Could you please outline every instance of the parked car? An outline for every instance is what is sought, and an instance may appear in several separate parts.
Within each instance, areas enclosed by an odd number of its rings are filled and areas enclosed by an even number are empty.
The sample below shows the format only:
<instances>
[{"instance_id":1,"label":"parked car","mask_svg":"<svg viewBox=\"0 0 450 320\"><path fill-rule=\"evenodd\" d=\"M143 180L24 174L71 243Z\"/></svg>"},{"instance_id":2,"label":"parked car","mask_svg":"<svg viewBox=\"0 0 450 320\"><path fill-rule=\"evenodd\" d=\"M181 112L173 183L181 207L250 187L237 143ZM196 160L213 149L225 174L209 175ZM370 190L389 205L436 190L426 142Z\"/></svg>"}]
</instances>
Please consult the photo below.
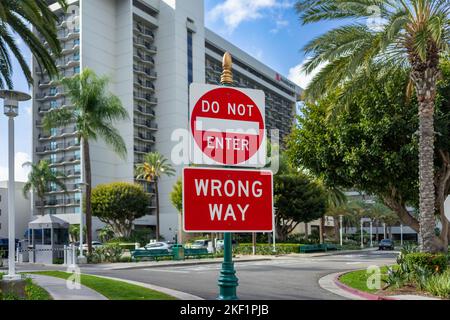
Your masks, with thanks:
<instances>
[{"instance_id":1,"label":"parked car","mask_svg":"<svg viewBox=\"0 0 450 320\"><path fill-rule=\"evenodd\" d=\"M205 248L207 249L209 244L211 240L206 239L202 239L200 240L195 240L191 246L191 248L196 249L200 249Z\"/></svg>"},{"instance_id":2,"label":"parked car","mask_svg":"<svg viewBox=\"0 0 450 320\"><path fill-rule=\"evenodd\" d=\"M379 243L379 250L394 250L394 242L390 239L382 239Z\"/></svg>"},{"instance_id":3,"label":"parked car","mask_svg":"<svg viewBox=\"0 0 450 320\"><path fill-rule=\"evenodd\" d=\"M147 250L151 250L166 249L170 252L172 251L172 244L169 244L165 242L152 242L147 244L143 247Z\"/></svg>"},{"instance_id":4,"label":"parked car","mask_svg":"<svg viewBox=\"0 0 450 320\"><path fill-rule=\"evenodd\" d=\"M101 242L97 241L92 241L92 245L93 249L99 248L100 247L104 245ZM83 245L83 250L88 250L88 245L89 244L85 243ZM79 242L78 245L79 247Z\"/></svg>"},{"instance_id":5,"label":"parked car","mask_svg":"<svg viewBox=\"0 0 450 320\"><path fill-rule=\"evenodd\" d=\"M224 240L222 239L218 240L217 239L216 245L216 249L219 251L223 250L224 244ZM237 244L236 240L232 240L232 247L234 248Z\"/></svg>"},{"instance_id":6,"label":"parked car","mask_svg":"<svg viewBox=\"0 0 450 320\"><path fill-rule=\"evenodd\" d=\"M9 239L7 238L0 238L0 250L6 251L4 252L6 253L8 251L9 247ZM16 244L16 248L18 247L19 243L19 239L15 239Z\"/></svg>"}]
</instances>

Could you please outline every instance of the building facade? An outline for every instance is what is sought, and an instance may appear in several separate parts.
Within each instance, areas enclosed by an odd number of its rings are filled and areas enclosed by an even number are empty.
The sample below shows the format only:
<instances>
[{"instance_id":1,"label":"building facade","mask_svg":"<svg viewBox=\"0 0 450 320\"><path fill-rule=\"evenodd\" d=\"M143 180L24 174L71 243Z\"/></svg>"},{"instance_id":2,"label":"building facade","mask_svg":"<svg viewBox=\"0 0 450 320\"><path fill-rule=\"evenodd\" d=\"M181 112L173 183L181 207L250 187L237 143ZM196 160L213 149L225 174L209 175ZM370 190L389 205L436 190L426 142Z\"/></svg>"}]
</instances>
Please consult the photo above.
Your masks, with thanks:
<instances>
[{"instance_id":1,"label":"building facade","mask_svg":"<svg viewBox=\"0 0 450 320\"><path fill-rule=\"evenodd\" d=\"M30 213L31 203L30 199L24 198L22 190L25 184L22 182L15 182L15 221L16 231L15 229L16 238L20 240L24 238L28 227L28 224L33 218ZM7 188L8 181L0 181L0 238L8 238L8 186Z\"/></svg>"},{"instance_id":2,"label":"building facade","mask_svg":"<svg viewBox=\"0 0 450 320\"><path fill-rule=\"evenodd\" d=\"M269 129L279 129L281 138L289 133L301 89L274 71L230 43L204 27L204 0L72 0L68 11L64 14L54 1L48 1L51 8L60 18L58 25L58 36L63 48L63 56L56 61L62 77L70 77L89 67L100 75L107 75L110 79L110 91L119 97L130 116L130 120L112 124L120 131L129 151L125 160L121 159L101 140L90 142L93 187L101 183L121 181L142 183L149 194L153 194L154 186L135 179L134 170L135 164L142 162L144 154L156 150L173 162L177 175L173 177L163 177L160 182L160 231L165 239L172 239L179 230L178 214L170 202L170 193L185 164L173 160L174 147L182 143L174 132L178 129L188 130L188 89L191 82L215 84L219 82L222 54L228 50L234 58L234 74L236 85L265 90L267 107L266 121ZM55 170L64 172L68 193L64 193L54 185L43 203L34 202L35 208L44 208L46 213L55 214L71 223L79 223L81 194L80 189L81 173L80 144L76 137L77 128L73 125L62 128L54 128L47 133L42 127L42 119L46 113L56 108L72 108L71 103L57 79L51 79L35 65L34 69L33 108L33 161L48 160ZM153 202L146 216L136 221L135 227L153 229L156 222ZM94 218L94 230L102 225Z\"/></svg>"}]
</instances>

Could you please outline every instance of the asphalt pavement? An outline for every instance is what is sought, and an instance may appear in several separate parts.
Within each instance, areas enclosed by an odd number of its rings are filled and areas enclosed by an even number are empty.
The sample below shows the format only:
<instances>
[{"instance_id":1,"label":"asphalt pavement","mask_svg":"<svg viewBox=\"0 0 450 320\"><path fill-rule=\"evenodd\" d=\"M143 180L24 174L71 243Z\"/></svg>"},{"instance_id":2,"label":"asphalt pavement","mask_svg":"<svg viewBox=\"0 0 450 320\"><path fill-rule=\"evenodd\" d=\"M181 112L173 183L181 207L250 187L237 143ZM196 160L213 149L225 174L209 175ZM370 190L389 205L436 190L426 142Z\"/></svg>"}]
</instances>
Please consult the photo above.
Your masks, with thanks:
<instances>
[{"instance_id":1,"label":"asphalt pavement","mask_svg":"<svg viewBox=\"0 0 450 320\"><path fill-rule=\"evenodd\" d=\"M373 265L382 266L394 263L397 253L382 251L362 251L345 254L317 257L308 257L300 255L279 257L273 260L261 261L253 261L236 263L235 266L239 280L238 295L241 300L253 300L280 299L287 300L315 300L319 299L334 300L345 299L321 288L318 283L319 279L327 274L349 270L366 268ZM83 273L95 274L141 282L188 293L207 299L216 299L218 292L217 281L221 266L219 262L215 264L176 266L166 266L146 268L117 270L106 270L101 268L89 267L81 268ZM45 267L22 266L18 269L50 269ZM51 269L64 269L58 266Z\"/></svg>"}]
</instances>

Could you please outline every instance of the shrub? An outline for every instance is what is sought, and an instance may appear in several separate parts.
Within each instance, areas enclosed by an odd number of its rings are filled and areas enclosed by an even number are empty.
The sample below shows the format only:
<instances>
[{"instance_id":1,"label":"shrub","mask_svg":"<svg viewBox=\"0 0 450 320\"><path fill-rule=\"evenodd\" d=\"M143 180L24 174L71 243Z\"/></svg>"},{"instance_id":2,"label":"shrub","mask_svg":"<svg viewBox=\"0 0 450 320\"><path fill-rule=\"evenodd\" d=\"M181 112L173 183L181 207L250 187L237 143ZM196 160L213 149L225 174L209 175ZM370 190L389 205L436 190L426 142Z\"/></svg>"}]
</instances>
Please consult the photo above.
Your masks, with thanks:
<instances>
[{"instance_id":1,"label":"shrub","mask_svg":"<svg viewBox=\"0 0 450 320\"><path fill-rule=\"evenodd\" d=\"M123 253L123 249L120 245L116 244L108 244L94 249L92 253L88 258L91 263L115 262L119 262L121 258Z\"/></svg>"},{"instance_id":2,"label":"shrub","mask_svg":"<svg viewBox=\"0 0 450 320\"><path fill-rule=\"evenodd\" d=\"M418 268L422 268L433 273L440 273L446 270L448 266L448 261L446 255L442 254L434 254L428 253L416 252L414 253L410 253L405 255L403 259L407 266L410 271L414 272L421 269Z\"/></svg>"},{"instance_id":3,"label":"shrub","mask_svg":"<svg viewBox=\"0 0 450 320\"><path fill-rule=\"evenodd\" d=\"M441 274L436 274L430 277L426 283L425 284L425 290L434 295L442 298L446 298L446 299L450 298L450 272L448 269L447 271Z\"/></svg>"},{"instance_id":4,"label":"shrub","mask_svg":"<svg viewBox=\"0 0 450 320\"><path fill-rule=\"evenodd\" d=\"M287 254L292 253L299 253L300 244L276 244L276 252L273 252L273 245L265 244L256 244L256 254L259 255ZM251 255L253 252L253 248L252 244L240 244L233 249L233 253L236 254Z\"/></svg>"}]
</instances>

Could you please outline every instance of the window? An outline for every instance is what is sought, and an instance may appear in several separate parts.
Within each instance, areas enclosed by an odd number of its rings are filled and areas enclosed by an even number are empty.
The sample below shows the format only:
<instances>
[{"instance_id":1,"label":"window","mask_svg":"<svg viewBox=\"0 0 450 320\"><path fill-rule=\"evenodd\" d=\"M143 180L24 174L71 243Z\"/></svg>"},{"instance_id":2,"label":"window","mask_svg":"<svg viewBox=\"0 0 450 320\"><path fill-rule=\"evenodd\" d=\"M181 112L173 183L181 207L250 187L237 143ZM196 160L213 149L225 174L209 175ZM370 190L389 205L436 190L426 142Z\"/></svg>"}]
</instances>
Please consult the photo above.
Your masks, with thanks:
<instances>
[{"instance_id":1,"label":"window","mask_svg":"<svg viewBox=\"0 0 450 320\"><path fill-rule=\"evenodd\" d=\"M50 90L50 95L56 95L57 93L58 92L56 87L51 87Z\"/></svg>"},{"instance_id":2,"label":"window","mask_svg":"<svg viewBox=\"0 0 450 320\"><path fill-rule=\"evenodd\" d=\"M73 68L73 72L76 73L80 73L80 68L81 67L77 66Z\"/></svg>"},{"instance_id":3,"label":"window","mask_svg":"<svg viewBox=\"0 0 450 320\"><path fill-rule=\"evenodd\" d=\"M74 39L73 42L73 46L79 45L80 43L80 39Z\"/></svg>"},{"instance_id":4,"label":"window","mask_svg":"<svg viewBox=\"0 0 450 320\"><path fill-rule=\"evenodd\" d=\"M50 106L52 109L57 108L57 102L58 101L54 100L50 102Z\"/></svg>"},{"instance_id":5,"label":"window","mask_svg":"<svg viewBox=\"0 0 450 320\"><path fill-rule=\"evenodd\" d=\"M79 61L80 59L80 54L78 53L74 53L73 56L74 61Z\"/></svg>"},{"instance_id":6,"label":"window","mask_svg":"<svg viewBox=\"0 0 450 320\"><path fill-rule=\"evenodd\" d=\"M188 76L188 87L193 81L193 32L189 30L187 32L187 64L188 70L187 68Z\"/></svg>"}]
</instances>

